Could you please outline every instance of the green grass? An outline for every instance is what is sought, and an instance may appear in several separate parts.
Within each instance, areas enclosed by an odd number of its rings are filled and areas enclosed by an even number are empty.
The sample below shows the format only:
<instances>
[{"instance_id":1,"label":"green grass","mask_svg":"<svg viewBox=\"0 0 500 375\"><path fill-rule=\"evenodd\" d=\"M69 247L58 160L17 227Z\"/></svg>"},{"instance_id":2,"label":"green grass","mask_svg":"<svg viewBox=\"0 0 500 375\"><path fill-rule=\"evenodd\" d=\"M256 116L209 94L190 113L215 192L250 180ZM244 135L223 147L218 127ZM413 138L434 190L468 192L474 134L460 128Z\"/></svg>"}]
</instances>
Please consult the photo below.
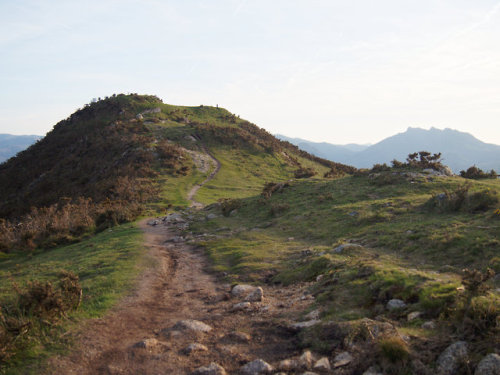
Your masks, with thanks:
<instances>
[{"instance_id":1,"label":"green grass","mask_svg":"<svg viewBox=\"0 0 500 375\"><path fill-rule=\"evenodd\" d=\"M484 270L488 266L498 267L500 217L493 206L483 212L472 213L464 211L441 213L428 208L426 204L433 195L456 189L464 183L462 177L423 179L413 183L401 177L382 184L366 176L341 178L329 181L314 178L292 181L288 187L266 200L258 195L242 200L237 215L198 222L190 228L196 233L214 233L220 227L228 227L226 231L217 233L219 238L203 242L216 270L226 272L230 281L243 280L254 282L262 281L268 274L274 274L274 281L285 285L303 281L314 282L320 274L323 278L310 289L316 297L316 303L323 311L323 320L349 321L367 317L373 318L382 314L401 322L401 326L420 332L413 323L406 322L407 309L402 312L389 312L384 308L389 299L398 298L407 302L411 311L424 311L426 319L447 316L457 297L461 270L466 267ZM474 181L471 192L480 191L487 188L500 192L500 181ZM347 247L339 254L331 250L346 242L362 246Z\"/></svg>"},{"instance_id":2,"label":"green grass","mask_svg":"<svg viewBox=\"0 0 500 375\"><path fill-rule=\"evenodd\" d=\"M281 181L289 179L293 176L292 168L275 155L264 153L253 153L243 150L237 150L226 148L216 148L212 147L211 151L221 164L221 168L215 178L200 189L196 197L196 199L203 203L212 203L222 198L243 198L257 195L261 192L264 185L268 180Z\"/></svg>"},{"instance_id":3,"label":"green grass","mask_svg":"<svg viewBox=\"0 0 500 375\"><path fill-rule=\"evenodd\" d=\"M70 314L70 320L65 321L50 331L38 331L32 339L29 347L14 357L6 374L31 373L36 374L44 359L54 354L67 350L68 341L60 335L83 319L101 316L125 294L129 292L143 264L144 252L142 232L133 224L125 224L106 231L79 243L36 253L31 256L20 254L6 255L0 261L0 300L5 301L14 297L13 283L22 288L30 281L55 281L61 269L71 271L78 275L83 289L83 300L79 310Z\"/></svg>"}]
</instances>

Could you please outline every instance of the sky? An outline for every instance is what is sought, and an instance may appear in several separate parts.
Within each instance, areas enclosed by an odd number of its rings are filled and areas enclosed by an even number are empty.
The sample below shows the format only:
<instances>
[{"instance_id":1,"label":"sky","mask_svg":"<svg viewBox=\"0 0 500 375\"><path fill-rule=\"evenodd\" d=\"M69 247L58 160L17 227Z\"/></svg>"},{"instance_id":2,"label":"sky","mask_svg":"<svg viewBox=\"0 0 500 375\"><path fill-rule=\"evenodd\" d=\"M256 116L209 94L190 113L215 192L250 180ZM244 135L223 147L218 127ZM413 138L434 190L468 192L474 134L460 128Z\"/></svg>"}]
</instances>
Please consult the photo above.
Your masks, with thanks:
<instances>
[{"instance_id":1,"label":"sky","mask_svg":"<svg viewBox=\"0 0 500 375\"><path fill-rule=\"evenodd\" d=\"M478 0L324 0L78 0L0 0L0 133L44 135L57 123L93 99L117 93L157 94L165 103L180 105L219 105L273 133L338 144L353 143L374 143L412 127L451 128L470 133L486 142L500 144L500 1Z\"/></svg>"}]
</instances>

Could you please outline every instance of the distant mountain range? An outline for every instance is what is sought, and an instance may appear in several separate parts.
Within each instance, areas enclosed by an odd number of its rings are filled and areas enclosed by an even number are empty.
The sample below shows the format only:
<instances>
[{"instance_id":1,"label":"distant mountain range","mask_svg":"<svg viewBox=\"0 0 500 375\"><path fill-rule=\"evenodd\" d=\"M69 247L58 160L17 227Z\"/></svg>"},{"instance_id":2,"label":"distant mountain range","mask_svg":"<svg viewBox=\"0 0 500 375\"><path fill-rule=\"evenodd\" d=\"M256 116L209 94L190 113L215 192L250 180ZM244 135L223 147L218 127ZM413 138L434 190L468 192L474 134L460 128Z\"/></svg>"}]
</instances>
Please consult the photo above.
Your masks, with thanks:
<instances>
[{"instance_id":1,"label":"distant mountain range","mask_svg":"<svg viewBox=\"0 0 500 375\"><path fill-rule=\"evenodd\" d=\"M317 156L338 162L352 165L359 168L368 168L377 163L389 163L395 159L404 161L409 153L425 150L434 153L441 152L444 164L448 165L456 173L473 165L488 171L492 169L500 172L500 146L482 142L470 134L447 128L443 130L432 128L428 130L410 127L406 131L387 138L373 145L338 145L326 143L317 143L298 138L291 138L281 135L275 135L280 139L288 141Z\"/></svg>"},{"instance_id":2,"label":"distant mountain range","mask_svg":"<svg viewBox=\"0 0 500 375\"><path fill-rule=\"evenodd\" d=\"M38 140L42 138L42 136L34 135L18 135L4 134L0 134L0 163L1 163L13 156L14 156L19 152L25 149L34 143Z\"/></svg>"}]
</instances>

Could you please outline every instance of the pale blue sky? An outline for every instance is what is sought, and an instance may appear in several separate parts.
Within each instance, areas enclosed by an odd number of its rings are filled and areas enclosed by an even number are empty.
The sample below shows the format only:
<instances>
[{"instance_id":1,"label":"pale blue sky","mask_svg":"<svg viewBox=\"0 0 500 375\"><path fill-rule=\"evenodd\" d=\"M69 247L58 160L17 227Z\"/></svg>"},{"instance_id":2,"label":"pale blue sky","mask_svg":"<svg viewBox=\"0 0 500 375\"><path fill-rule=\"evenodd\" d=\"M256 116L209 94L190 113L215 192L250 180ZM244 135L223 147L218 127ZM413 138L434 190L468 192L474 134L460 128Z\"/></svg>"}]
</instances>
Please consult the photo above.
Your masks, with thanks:
<instances>
[{"instance_id":1,"label":"pale blue sky","mask_svg":"<svg viewBox=\"0 0 500 375\"><path fill-rule=\"evenodd\" d=\"M361 1L237 0L118 0L54 1L0 0L0 133L45 134L56 123L93 98L124 92L156 94L167 103L183 105L220 105L274 133L334 143L373 143L409 127L449 127L471 133L484 141L500 144L500 2L491 0L365 0Z\"/></svg>"}]
</instances>

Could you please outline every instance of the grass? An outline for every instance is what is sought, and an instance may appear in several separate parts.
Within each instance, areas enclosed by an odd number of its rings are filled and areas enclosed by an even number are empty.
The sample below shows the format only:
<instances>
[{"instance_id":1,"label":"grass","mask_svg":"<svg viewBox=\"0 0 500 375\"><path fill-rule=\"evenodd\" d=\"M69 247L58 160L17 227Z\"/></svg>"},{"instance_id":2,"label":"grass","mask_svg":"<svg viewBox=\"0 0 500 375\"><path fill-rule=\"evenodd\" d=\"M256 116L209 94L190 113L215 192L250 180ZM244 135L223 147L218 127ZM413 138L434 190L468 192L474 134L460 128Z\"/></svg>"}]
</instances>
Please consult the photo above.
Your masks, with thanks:
<instances>
[{"instance_id":1,"label":"grass","mask_svg":"<svg viewBox=\"0 0 500 375\"><path fill-rule=\"evenodd\" d=\"M490 266L498 267L500 221L495 213L497 206L475 213L465 211L439 212L427 208L426 204L432 196L459 188L465 181L461 178L423 178L415 182L402 178L387 184L376 183L368 176L354 177L349 176L331 181L315 178L290 182L290 186L266 199L257 194L241 201L237 214L230 217L221 216L211 221L199 221L190 228L196 233L210 233L227 226L227 231L218 232L218 238L203 243L217 271L225 272L229 281L243 280L253 282L269 280L269 275L274 275L273 281L285 285L303 281L314 281L322 274L321 280L314 283L311 290L316 297L316 305L321 308L323 320L352 321L366 317L384 316L399 321L402 328L412 329L423 338L428 334L406 320L406 314L411 311L422 311L425 319L447 318L452 313L461 281L461 270L466 267L484 270ZM500 192L500 181L475 181L470 188L471 193L487 189ZM408 306L405 310L389 312L385 307L388 300L395 298L404 300ZM341 244L352 244L339 253L332 251ZM498 298L486 297L494 306ZM499 308L488 306L489 312ZM219 209L215 207L210 209L217 213ZM286 207L280 211L275 207Z\"/></svg>"},{"instance_id":2,"label":"grass","mask_svg":"<svg viewBox=\"0 0 500 375\"><path fill-rule=\"evenodd\" d=\"M36 374L44 359L56 353L64 352L67 348L68 342L60 336L74 324L86 318L100 317L123 296L132 286L141 268L141 260L144 254L141 231L134 224L126 224L106 231L79 243L36 253L31 256L16 254L5 256L0 260L0 300L4 301L14 297L13 283L22 288L31 280L54 281L61 270L71 271L78 275L83 289L83 300L79 310L71 314L70 319L57 326L50 332L42 331L32 338L29 347L12 358L6 374L31 373Z\"/></svg>"}]
</instances>

